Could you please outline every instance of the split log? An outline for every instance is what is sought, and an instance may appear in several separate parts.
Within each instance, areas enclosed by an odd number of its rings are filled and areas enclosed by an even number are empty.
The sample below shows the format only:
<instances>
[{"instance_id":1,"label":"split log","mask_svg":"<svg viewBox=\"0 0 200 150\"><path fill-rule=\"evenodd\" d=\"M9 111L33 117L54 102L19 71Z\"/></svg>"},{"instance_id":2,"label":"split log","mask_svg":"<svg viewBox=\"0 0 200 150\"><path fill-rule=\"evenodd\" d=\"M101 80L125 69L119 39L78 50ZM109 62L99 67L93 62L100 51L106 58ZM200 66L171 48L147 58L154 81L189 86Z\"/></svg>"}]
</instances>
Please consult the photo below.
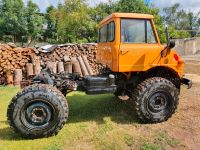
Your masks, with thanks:
<instances>
[{"instance_id":1,"label":"split log","mask_svg":"<svg viewBox=\"0 0 200 150\"><path fill-rule=\"evenodd\" d=\"M29 78L29 77L34 75L33 64L31 63L27 63L26 66L27 77Z\"/></svg>"},{"instance_id":2,"label":"split log","mask_svg":"<svg viewBox=\"0 0 200 150\"><path fill-rule=\"evenodd\" d=\"M19 86L20 88L20 84L22 80L22 70L20 69L15 69L14 72L14 86Z\"/></svg>"},{"instance_id":3,"label":"split log","mask_svg":"<svg viewBox=\"0 0 200 150\"><path fill-rule=\"evenodd\" d=\"M93 75L93 72L90 66L86 55L85 55L81 57L83 58L83 60L89 74L89 75Z\"/></svg>"},{"instance_id":4,"label":"split log","mask_svg":"<svg viewBox=\"0 0 200 150\"><path fill-rule=\"evenodd\" d=\"M38 61L37 60L34 64L33 68L34 72L34 75L36 75L40 74L41 70L40 62Z\"/></svg>"},{"instance_id":5,"label":"split log","mask_svg":"<svg viewBox=\"0 0 200 150\"><path fill-rule=\"evenodd\" d=\"M72 70L72 64L73 66L72 62L65 62L64 67L65 72L70 73L74 72Z\"/></svg>"},{"instance_id":6,"label":"split log","mask_svg":"<svg viewBox=\"0 0 200 150\"><path fill-rule=\"evenodd\" d=\"M55 75L57 72L57 62L48 62L47 65L47 67L51 69L51 70Z\"/></svg>"},{"instance_id":7,"label":"split log","mask_svg":"<svg viewBox=\"0 0 200 150\"><path fill-rule=\"evenodd\" d=\"M7 84L7 85L11 85L9 86L13 85L13 72L12 74L11 70L9 70L6 72Z\"/></svg>"},{"instance_id":8,"label":"split log","mask_svg":"<svg viewBox=\"0 0 200 150\"><path fill-rule=\"evenodd\" d=\"M70 61L70 59L68 55L65 55L63 59L64 59L64 62L66 62Z\"/></svg>"},{"instance_id":9,"label":"split log","mask_svg":"<svg viewBox=\"0 0 200 150\"><path fill-rule=\"evenodd\" d=\"M79 55L78 60L80 64L83 75L84 76L90 75L89 74L85 65L81 56L80 57Z\"/></svg>"},{"instance_id":10,"label":"split log","mask_svg":"<svg viewBox=\"0 0 200 150\"><path fill-rule=\"evenodd\" d=\"M80 65L78 61L72 61L72 67L73 73L79 73L81 77L82 76L83 76Z\"/></svg>"},{"instance_id":11,"label":"split log","mask_svg":"<svg viewBox=\"0 0 200 150\"><path fill-rule=\"evenodd\" d=\"M58 62L58 73L64 72L64 63L62 62Z\"/></svg>"},{"instance_id":12,"label":"split log","mask_svg":"<svg viewBox=\"0 0 200 150\"><path fill-rule=\"evenodd\" d=\"M76 57L71 57L71 61L73 62L78 61Z\"/></svg>"}]
</instances>

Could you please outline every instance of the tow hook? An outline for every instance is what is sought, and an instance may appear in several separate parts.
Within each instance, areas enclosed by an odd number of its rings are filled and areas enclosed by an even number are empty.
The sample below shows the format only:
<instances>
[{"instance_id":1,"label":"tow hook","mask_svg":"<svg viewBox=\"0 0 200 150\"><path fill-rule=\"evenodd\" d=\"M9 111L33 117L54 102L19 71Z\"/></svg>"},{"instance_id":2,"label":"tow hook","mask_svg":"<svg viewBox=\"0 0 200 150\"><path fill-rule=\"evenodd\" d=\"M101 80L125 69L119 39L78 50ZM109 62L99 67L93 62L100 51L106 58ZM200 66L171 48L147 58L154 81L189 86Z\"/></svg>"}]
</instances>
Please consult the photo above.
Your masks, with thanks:
<instances>
[{"instance_id":1,"label":"tow hook","mask_svg":"<svg viewBox=\"0 0 200 150\"><path fill-rule=\"evenodd\" d=\"M183 78L181 82L183 84L188 86L188 88L189 90L192 86L192 80L186 79L188 78Z\"/></svg>"}]
</instances>

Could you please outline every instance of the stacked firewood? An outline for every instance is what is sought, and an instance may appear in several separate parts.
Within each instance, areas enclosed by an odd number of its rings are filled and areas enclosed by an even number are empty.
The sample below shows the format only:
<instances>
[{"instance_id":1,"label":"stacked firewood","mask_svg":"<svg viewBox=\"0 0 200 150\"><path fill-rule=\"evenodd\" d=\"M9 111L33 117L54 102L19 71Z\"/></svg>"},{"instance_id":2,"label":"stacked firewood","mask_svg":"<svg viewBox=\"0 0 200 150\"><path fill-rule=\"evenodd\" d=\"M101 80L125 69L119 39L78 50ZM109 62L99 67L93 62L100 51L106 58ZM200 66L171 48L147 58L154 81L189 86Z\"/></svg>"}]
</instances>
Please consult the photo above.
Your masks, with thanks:
<instances>
[{"instance_id":1,"label":"stacked firewood","mask_svg":"<svg viewBox=\"0 0 200 150\"><path fill-rule=\"evenodd\" d=\"M17 47L19 48L9 46L5 44L0 44L0 82L3 82L5 79L6 78L6 74L9 75L13 74L14 72L14 70L19 69L23 70L24 74L26 71L25 67L27 63L31 61L31 57L35 54L34 53L33 49L29 48L25 48ZM10 82L12 82L11 80Z\"/></svg>"},{"instance_id":2,"label":"stacked firewood","mask_svg":"<svg viewBox=\"0 0 200 150\"><path fill-rule=\"evenodd\" d=\"M78 73L82 76L91 75L95 75L101 73L104 67L101 64L97 63L96 56L96 44L68 44L60 45L56 48L50 52L44 52L39 49L23 48L18 47L18 48L11 45L9 46L5 44L0 44L0 84L6 84L4 83L11 84L16 83L18 84L20 80L28 80L36 75L40 73L41 69L47 67L52 68L54 73L59 73L63 71L70 73Z\"/></svg>"},{"instance_id":3,"label":"stacked firewood","mask_svg":"<svg viewBox=\"0 0 200 150\"><path fill-rule=\"evenodd\" d=\"M56 49L49 53L47 53L39 52L38 56L41 61L41 65L44 67L45 66L50 62L63 62L63 63L71 61L70 62L78 61L80 63L81 60L80 57L85 59L84 62L88 60L88 63L92 70L93 74L98 74L101 69L102 69L102 65L96 62L96 44L64 44L66 45L61 45L56 48Z\"/></svg>"}]
</instances>

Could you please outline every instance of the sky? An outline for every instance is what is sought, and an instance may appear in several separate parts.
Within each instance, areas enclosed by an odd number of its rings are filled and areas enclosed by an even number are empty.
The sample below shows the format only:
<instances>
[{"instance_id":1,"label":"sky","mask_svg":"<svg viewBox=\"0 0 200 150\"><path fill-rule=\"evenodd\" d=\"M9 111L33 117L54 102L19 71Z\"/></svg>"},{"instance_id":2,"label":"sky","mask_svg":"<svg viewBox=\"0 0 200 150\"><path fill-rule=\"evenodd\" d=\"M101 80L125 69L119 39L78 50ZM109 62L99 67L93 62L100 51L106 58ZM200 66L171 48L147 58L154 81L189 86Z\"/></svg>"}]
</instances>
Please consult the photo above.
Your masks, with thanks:
<instances>
[{"instance_id":1,"label":"sky","mask_svg":"<svg viewBox=\"0 0 200 150\"><path fill-rule=\"evenodd\" d=\"M171 6L176 3L177 3L177 2L181 4L181 7L189 11L190 9L190 11L194 11L196 12L200 11L200 0L151 0L154 5L159 8L162 9L165 7ZM42 12L45 12L46 8L50 5L58 6L57 5L58 3L64 0L31 0L34 2L38 4ZM105 2L109 0L88 0L89 5L94 6L101 2ZM24 0L25 4L28 0ZM112 1L116 1L118 0L114 0ZM150 0L146 0L146 1L150 1Z\"/></svg>"}]
</instances>

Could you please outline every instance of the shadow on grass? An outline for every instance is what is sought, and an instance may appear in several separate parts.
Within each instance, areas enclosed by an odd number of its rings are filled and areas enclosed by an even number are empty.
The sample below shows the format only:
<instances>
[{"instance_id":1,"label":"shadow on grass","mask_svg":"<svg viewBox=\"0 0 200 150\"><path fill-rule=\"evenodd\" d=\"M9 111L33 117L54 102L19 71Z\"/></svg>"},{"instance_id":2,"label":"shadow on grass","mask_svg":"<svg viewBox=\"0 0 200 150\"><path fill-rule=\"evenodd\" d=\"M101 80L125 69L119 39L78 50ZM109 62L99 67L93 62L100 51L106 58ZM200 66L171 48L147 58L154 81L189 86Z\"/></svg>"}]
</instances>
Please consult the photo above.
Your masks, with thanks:
<instances>
[{"instance_id":1,"label":"shadow on grass","mask_svg":"<svg viewBox=\"0 0 200 150\"><path fill-rule=\"evenodd\" d=\"M4 128L0 129L0 140L14 141L12 140L16 141L25 140L21 137L20 136L20 135L14 132L14 130L9 127Z\"/></svg>"},{"instance_id":2,"label":"shadow on grass","mask_svg":"<svg viewBox=\"0 0 200 150\"><path fill-rule=\"evenodd\" d=\"M106 117L110 117L113 122L124 124L137 123L139 122L137 118L134 110L130 103L117 100L116 99L113 95L94 95L96 96L90 95L86 95L74 94L73 96L69 96L67 97L69 105L69 118L68 123L81 122L91 121L95 121L100 124L104 122L103 118Z\"/></svg>"},{"instance_id":3,"label":"shadow on grass","mask_svg":"<svg viewBox=\"0 0 200 150\"><path fill-rule=\"evenodd\" d=\"M76 94L76 93L72 95L74 96L67 96L68 101L69 105L69 119L67 123L67 124L72 123L85 122L90 121L94 121L98 123L99 124L103 124L104 122L104 117L110 117L112 121L117 123L124 124L132 124L137 123L139 122L133 109L133 107L131 107L130 103L124 102L117 100L116 99L113 95L95 95L95 96ZM14 140L16 141L25 140L27 139L21 137L19 134L15 133L13 129L12 129L8 127L0 129L0 140ZM7 121L1 121L0 124L8 124Z\"/></svg>"},{"instance_id":4,"label":"shadow on grass","mask_svg":"<svg viewBox=\"0 0 200 150\"><path fill-rule=\"evenodd\" d=\"M0 124L8 124L8 122L6 121L0 121Z\"/></svg>"}]
</instances>

